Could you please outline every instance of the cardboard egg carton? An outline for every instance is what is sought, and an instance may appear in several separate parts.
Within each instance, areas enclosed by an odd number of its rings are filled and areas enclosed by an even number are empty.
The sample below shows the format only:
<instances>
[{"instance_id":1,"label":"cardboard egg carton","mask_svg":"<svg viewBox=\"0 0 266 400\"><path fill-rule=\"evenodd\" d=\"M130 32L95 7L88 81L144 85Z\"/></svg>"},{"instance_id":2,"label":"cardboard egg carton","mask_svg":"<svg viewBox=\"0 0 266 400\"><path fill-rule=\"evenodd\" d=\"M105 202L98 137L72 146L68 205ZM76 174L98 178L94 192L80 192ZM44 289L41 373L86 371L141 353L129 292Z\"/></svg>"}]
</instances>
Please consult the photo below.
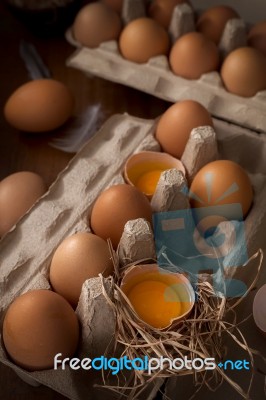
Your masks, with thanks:
<instances>
[{"instance_id":1,"label":"cardboard egg carton","mask_svg":"<svg viewBox=\"0 0 266 400\"><path fill-rule=\"evenodd\" d=\"M36 288L49 288L49 268L53 252L64 238L78 231L90 231L88 220L94 202L101 192L112 185L123 182L123 167L130 154L143 150L152 150L159 151L160 147L154 137L157 121L140 119L126 115L115 115L106 122L100 130L71 161L48 191L18 223L16 227L0 241L0 291L1 295L0 308L0 320L1 332L5 312L10 303L20 294ZM255 191L254 204L245 222L247 243L251 255L260 247L266 247L263 238L266 225L265 197L266 193L266 167L264 162L266 155L266 137L257 135L250 131L218 120L214 120L214 128L218 142L219 157L231 159L241 164L249 172ZM99 278L93 278L84 283L76 312L82 325L81 338L78 354L79 358L104 355L107 347L114 340L115 317L103 296ZM7 356L1 338L0 361L14 370L20 377L33 386L43 384L73 400L88 399L99 399L116 400L121 396L93 385L102 385L101 372L88 371L56 370L49 370L29 372L15 365ZM155 257L153 235L147 223L141 220L127 222L120 245L120 259L134 261L142 257ZM193 156L194 162L188 169L188 179L205 163L216 157L217 149L213 131L201 128L192 133L183 156L184 164ZM180 196L181 189L185 183L184 177L171 171L162 176L152 207L158 211L170 208L169 201L175 200L180 207L189 207L185 199ZM162 384L163 380L156 380L139 399L152 400ZM243 275L249 279L252 275L248 269L243 269ZM110 291L110 280L104 279L106 290ZM209 147L207 158L202 142ZM118 383L116 377L110 382L114 385ZM202 152L194 153L198 148L202 148ZM173 191L173 185L180 189Z\"/></svg>"},{"instance_id":2,"label":"cardboard egg carton","mask_svg":"<svg viewBox=\"0 0 266 400\"><path fill-rule=\"evenodd\" d=\"M66 39L74 46L78 48L66 62L68 66L76 68L90 76L95 75L111 81L126 85L168 101L173 102L188 99L198 101L206 107L214 116L257 131L266 133L266 91L262 91L250 98L244 98L228 92L224 87L219 73L215 71L203 75L197 80L188 80L176 75L171 71L167 57L163 55L152 58L145 64L138 64L124 59L120 53L117 41L104 42L98 48L94 49L83 47L73 38L71 27L66 33ZM246 27L244 21L240 19L233 19L228 21L219 45L220 51L223 57L236 48L246 44ZM172 42L187 32L195 30L195 26L191 8L186 4L176 5L173 13L169 31ZM134 0L125 0L122 17L126 23L133 19L143 15L143 7ZM135 10L133 14L131 5Z\"/></svg>"}]
</instances>

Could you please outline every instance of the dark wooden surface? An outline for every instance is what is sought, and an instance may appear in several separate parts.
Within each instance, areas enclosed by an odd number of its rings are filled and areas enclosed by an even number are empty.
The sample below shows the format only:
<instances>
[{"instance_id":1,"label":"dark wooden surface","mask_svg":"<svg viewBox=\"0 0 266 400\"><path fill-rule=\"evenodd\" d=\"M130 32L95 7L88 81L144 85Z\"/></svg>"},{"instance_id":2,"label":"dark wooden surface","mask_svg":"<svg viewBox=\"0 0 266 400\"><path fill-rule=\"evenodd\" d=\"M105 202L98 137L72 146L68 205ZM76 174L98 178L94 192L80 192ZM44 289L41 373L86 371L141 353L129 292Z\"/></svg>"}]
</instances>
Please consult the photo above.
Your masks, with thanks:
<instances>
[{"instance_id":1,"label":"dark wooden surface","mask_svg":"<svg viewBox=\"0 0 266 400\"><path fill-rule=\"evenodd\" d=\"M22 38L34 44L52 73L53 77L63 82L69 86L75 96L76 104L75 115L77 115L89 104L101 103L106 118L115 113L127 112L133 115L146 118L154 118L163 112L167 107L167 103L132 89L97 78L87 78L82 72L65 67L66 58L75 50L65 40L63 36L50 38L40 38L30 32L27 27L18 20L2 2L0 2L0 28L1 32L0 49L1 58L0 65L1 82L0 99L1 103L0 130L0 180L12 173L23 170L29 170L39 173L49 185L54 181L58 174L67 164L73 155L64 153L50 147L48 143L50 139L49 135L28 134L22 133L8 125L3 116L3 108L7 99L16 88L29 80L24 64L19 55L19 45ZM45 387L33 388L20 380L12 370L0 364L0 400L37 400L46 399L57 400L65 398Z\"/></svg>"}]
</instances>

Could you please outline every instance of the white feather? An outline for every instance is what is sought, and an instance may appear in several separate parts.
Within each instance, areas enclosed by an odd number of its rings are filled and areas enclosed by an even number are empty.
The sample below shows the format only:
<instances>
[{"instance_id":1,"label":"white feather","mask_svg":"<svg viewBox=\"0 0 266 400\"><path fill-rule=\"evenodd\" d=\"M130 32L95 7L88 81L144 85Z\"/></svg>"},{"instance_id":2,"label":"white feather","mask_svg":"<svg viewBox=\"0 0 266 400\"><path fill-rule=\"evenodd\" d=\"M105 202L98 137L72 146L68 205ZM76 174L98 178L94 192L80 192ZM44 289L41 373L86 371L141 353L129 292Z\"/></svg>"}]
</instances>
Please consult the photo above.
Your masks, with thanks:
<instances>
[{"instance_id":1,"label":"white feather","mask_svg":"<svg viewBox=\"0 0 266 400\"><path fill-rule=\"evenodd\" d=\"M34 46L34 45L23 40L21 40L20 45L20 55L24 62L26 67L29 74L30 79L34 80L39 79L47 78L51 78L51 75L49 70L45 64Z\"/></svg>"},{"instance_id":2,"label":"white feather","mask_svg":"<svg viewBox=\"0 0 266 400\"><path fill-rule=\"evenodd\" d=\"M103 113L100 104L95 104L97 105L90 106L78 117L76 119L71 127L67 129L64 133L54 137L49 144L50 146L69 153L78 152L81 148L96 132L103 120ZM36 49L32 44L22 40L20 44L20 54L28 71L30 78L33 79L50 78L51 76L50 72L42 60Z\"/></svg>"},{"instance_id":3,"label":"white feather","mask_svg":"<svg viewBox=\"0 0 266 400\"><path fill-rule=\"evenodd\" d=\"M81 148L96 132L103 120L103 113L100 104L95 104L97 105L90 106L78 117L74 123L73 127L69 128L64 134L64 136L60 135L60 137L54 137L49 144L50 146L69 153L78 152Z\"/></svg>"}]
</instances>

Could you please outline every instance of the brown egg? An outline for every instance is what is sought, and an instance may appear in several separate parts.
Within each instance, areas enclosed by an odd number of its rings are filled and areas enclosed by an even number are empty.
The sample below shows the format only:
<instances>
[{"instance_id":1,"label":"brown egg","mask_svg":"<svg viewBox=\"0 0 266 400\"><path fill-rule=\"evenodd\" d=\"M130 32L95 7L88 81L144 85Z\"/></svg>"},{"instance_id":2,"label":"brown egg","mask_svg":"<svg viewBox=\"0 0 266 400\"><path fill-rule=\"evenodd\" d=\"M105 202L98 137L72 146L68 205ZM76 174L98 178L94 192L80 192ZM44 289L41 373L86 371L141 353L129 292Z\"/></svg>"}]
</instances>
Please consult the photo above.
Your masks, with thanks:
<instances>
[{"instance_id":1,"label":"brown egg","mask_svg":"<svg viewBox=\"0 0 266 400\"><path fill-rule=\"evenodd\" d=\"M185 3L190 3L186 0L156 0L152 1L148 12L149 16L155 20L166 29L168 29L174 9L177 5Z\"/></svg>"},{"instance_id":2,"label":"brown egg","mask_svg":"<svg viewBox=\"0 0 266 400\"><path fill-rule=\"evenodd\" d=\"M104 239L110 238L114 247L116 248L122 235L126 222L139 218L144 218L152 224L152 212L150 204L146 196L134 187L126 184L121 184L119 185L114 185L100 194L93 207L91 215L91 227L95 234L96 234Z\"/></svg>"},{"instance_id":3,"label":"brown egg","mask_svg":"<svg viewBox=\"0 0 266 400\"><path fill-rule=\"evenodd\" d=\"M76 307L79 299L83 283L89 278L96 277L101 273L105 277L110 275L113 271L113 265L111 259L107 242L101 238L91 233L81 232L68 237L62 242L56 250L51 261L50 272L50 281L54 290L65 298L72 306Z\"/></svg>"},{"instance_id":4,"label":"brown egg","mask_svg":"<svg viewBox=\"0 0 266 400\"><path fill-rule=\"evenodd\" d=\"M50 79L38 79L27 83L18 88L10 97L7 101L4 110L6 120L14 127L22 131L33 132L44 132L53 130L64 124L71 115L74 108L74 99L68 88L63 83Z\"/></svg>"},{"instance_id":5,"label":"brown egg","mask_svg":"<svg viewBox=\"0 0 266 400\"><path fill-rule=\"evenodd\" d=\"M122 26L121 20L118 14L108 6L106 4L99 2L95 2L86 5L78 12L73 25L73 34L76 40L83 45L91 48L95 48L99 46L102 42L118 39Z\"/></svg>"},{"instance_id":6,"label":"brown egg","mask_svg":"<svg viewBox=\"0 0 266 400\"><path fill-rule=\"evenodd\" d=\"M168 52L170 43L168 34L157 22L149 18L138 18L129 23L124 29L120 35L119 44L120 50L123 57L131 61L138 63L146 63L150 58L161 55L166 55Z\"/></svg>"},{"instance_id":7,"label":"brown egg","mask_svg":"<svg viewBox=\"0 0 266 400\"><path fill-rule=\"evenodd\" d=\"M218 44L219 44L221 38L225 28L227 22L231 19L240 18L237 12L232 8L228 6L216 6L206 10L199 18L196 25L197 30L202 33L211 40Z\"/></svg>"},{"instance_id":8,"label":"brown egg","mask_svg":"<svg viewBox=\"0 0 266 400\"><path fill-rule=\"evenodd\" d=\"M262 21L253 26L249 32L248 37L248 44L252 47L257 48L255 49L260 50L266 57L266 21Z\"/></svg>"},{"instance_id":9,"label":"brown egg","mask_svg":"<svg viewBox=\"0 0 266 400\"><path fill-rule=\"evenodd\" d=\"M221 70L221 76L226 89L230 92L237 95L245 97L252 97L258 92L266 89L266 59L260 51L256 49L248 47L243 47L235 50L228 55L224 61Z\"/></svg>"},{"instance_id":10,"label":"brown egg","mask_svg":"<svg viewBox=\"0 0 266 400\"><path fill-rule=\"evenodd\" d=\"M161 117L157 126L155 136L164 151L181 160L181 158L192 129L201 126L213 126L212 118L206 108L196 101L186 100L174 104L169 108L166 111Z\"/></svg>"},{"instance_id":11,"label":"brown egg","mask_svg":"<svg viewBox=\"0 0 266 400\"><path fill-rule=\"evenodd\" d=\"M232 207L231 219L239 219L246 216L249 210L253 200L253 189L249 177L243 168L236 163L228 160L219 160L210 163L203 167L196 175L191 185L190 191L191 205L193 208L225 205L240 204L242 208L242 216L237 214L233 215L234 210Z\"/></svg>"},{"instance_id":12,"label":"brown egg","mask_svg":"<svg viewBox=\"0 0 266 400\"><path fill-rule=\"evenodd\" d=\"M115 11L119 13L119 15L122 11L123 5L124 0L102 0L103 2Z\"/></svg>"},{"instance_id":13,"label":"brown egg","mask_svg":"<svg viewBox=\"0 0 266 400\"><path fill-rule=\"evenodd\" d=\"M184 35L176 41L171 50L169 60L171 68L174 73L175 74L187 79L196 79L200 78L202 74L217 70L219 66L219 52L217 46L209 39L199 32L191 32Z\"/></svg>"},{"instance_id":14,"label":"brown egg","mask_svg":"<svg viewBox=\"0 0 266 400\"><path fill-rule=\"evenodd\" d=\"M42 178L37 174L32 172L24 171L15 173L7 177L0 182L0 237L6 234L18 221L34 204L46 191L46 186Z\"/></svg>"},{"instance_id":15,"label":"brown egg","mask_svg":"<svg viewBox=\"0 0 266 400\"><path fill-rule=\"evenodd\" d=\"M62 353L61 359L73 356L77 348L79 337L79 326L77 317L70 305L63 297L49 290L33 290L18 297L9 307L5 316L3 326L3 340L6 350L10 357L18 366L31 371L47 369L53 368L55 354Z\"/></svg>"}]
</instances>

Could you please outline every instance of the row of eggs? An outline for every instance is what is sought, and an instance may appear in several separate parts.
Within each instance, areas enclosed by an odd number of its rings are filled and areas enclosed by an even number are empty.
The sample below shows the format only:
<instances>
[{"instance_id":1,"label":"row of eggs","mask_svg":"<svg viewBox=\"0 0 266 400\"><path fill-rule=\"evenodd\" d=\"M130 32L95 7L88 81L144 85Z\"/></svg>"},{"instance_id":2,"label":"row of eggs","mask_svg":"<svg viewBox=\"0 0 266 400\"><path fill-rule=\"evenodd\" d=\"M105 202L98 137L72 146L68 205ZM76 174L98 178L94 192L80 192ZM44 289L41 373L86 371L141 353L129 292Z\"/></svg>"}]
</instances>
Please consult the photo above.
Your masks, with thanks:
<instances>
[{"instance_id":1,"label":"row of eggs","mask_svg":"<svg viewBox=\"0 0 266 400\"><path fill-rule=\"evenodd\" d=\"M168 4L158 0L152 3L150 8L149 17L138 18L132 21L122 29L122 23L118 14L102 2L94 2L82 8L76 16L72 29L73 35L76 41L87 47L94 48L99 46L102 42L110 40L118 40L120 52L125 59L138 63L146 63L150 58L161 55L169 56L169 63L173 73L187 79L198 79L205 73L219 70L225 87L231 93L245 97L252 97L258 92L266 89L266 78L264 72L266 68L265 47L260 44L265 42L266 28L266 23L262 23L252 29L249 34L251 47L241 47L231 52L222 63L218 48L218 44L220 40L227 21L231 19L240 18L232 8L224 6L214 7L208 10L200 16L197 22L197 31L184 34L171 47L170 37L166 29L169 17L169 9L173 10L174 6L185 1L172 1Z\"/></svg>"},{"instance_id":2,"label":"row of eggs","mask_svg":"<svg viewBox=\"0 0 266 400\"><path fill-rule=\"evenodd\" d=\"M80 338L80 322L76 313L67 300L62 296L54 291L46 289L37 289L25 293L17 297L9 306L4 317L2 337L6 352L17 365L29 371L43 370L53 368L55 355L59 353L65 358L74 356L78 350ZM189 281L183 274L171 273L161 269L155 264L133 266L129 270L122 281L120 288L129 301L131 310L138 322L150 329L159 330L173 328L173 324L178 324L190 314L194 306L195 300L195 293ZM81 233L84 239L88 241L95 235L85 237L86 233Z\"/></svg>"},{"instance_id":3,"label":"row of eggs","mask_svg":"<svg viewBox=\"0 0 266 400\"><path fill-rule=\"evenodd\" d=\"M138 178L136 187L132 184L122 184L113 186L101 193L94 204L88 222L94 233L81 232L64 239L55 251L52 258L49 271L49 279L53 290L41 290L31 291L20 296L9 306L4 319L3 330L3 341L8 354L15 363L28 370L52 368L54 355L60 352L66 357L70 357L77 351L79 340L79 323L74 310L78 303L83 283L88 279L95 277L100 273L107 277L113 273L113 267L106 239L111 239L112 245L117 249L126 221L138 218L144 218L152 224L152 210L147 195L140 191ZM123 289L140 320L157 329L166 329L174 321L182 319L191 311L194 301L194 292L188 280L184 276L181 283L187 290L185 299L180 299L180 290L175 292L174 287L180 287L180 277L174 278L172 274L161 274L156 266L151 272L149 264L140 271L138 281L135 274L132 281L128 280ZM237 184L239 189L235 197L227 199L228 203L237 202L242 204L244 215L248 212L252 202L253 191L247 174L239 165L227 160L219 160L206 165L196 176L192 183L193 191L201 197L206 195L206 183L204 177L210 173L214 174L216 186L213 202L232 182ZM182 155L183 144L189 137L188 131L201 124L212 123L211 118L206 110L199 103L188 101L175 104L168 109L159 121L155 135L165 152L167 145L161 137L160 129L175 136L174 142L182 144L178 152ZM151 170L145 170L144 188L150 187L149 180L152 179L153 192L159 177L150 176ZM192 106L190 117L186 116L186 124L180 125L182 121L178 111L185 106ZM192 117L196 114L194 109L202 110L202 120L198 117L193 126ZM168 114L173 116L168 128L161 126ZM178 150L171 148L172 152L176 155ZM202 206L192 203L193 207ZM186 135L186 139L182 139L182 135ZM155 166L155 172L160 167ZM184 111L180 115L187 115ZM176 130L172 129L174 123Z\"/></svg>"},{"instance_id":4,"label":"row of eggs","mask_svg":"<svg viewBox=\"0 0 266 400\"><path fill-rule=\"evenodd\" d=\"M237 12L232 7L220 5L221 6L214 6L204 11L199 17L195 14L196 26L197 31L201 32L217 44L219 43L226 24L229 19L240 18ZM174 9L178 5L186 3L192 8L192 6L189 0L152 0L146 3L148 3L147 15L153 19L166 29L169 28ZM266 43L265 39L266 31L266 21L263 21L256 24L249 29L248 34L248 44L253 47L258 49L266 55ZM121 14L123 9L124 0L101 0L103 2L115 11Z\"/></svg>"},{"instance_id":5,"label":"row of eggs","mask_svg":"<svg viewBox=\"0 0 266 400\"><path fill-rule=\"evenodd\" d=\"M240 18L238 13L231 7L222 5L209 8L199 16L195 15L196 25L196 30L200 32L217 44L218 44L222 36L225 27L228 20ZM186 3L192 8L191 3L187 0L155 0L151 1L147 11L147 15L154 20L165 29L169 28L174 8L178 5ZM266 55L265 39L266 31L266 21L262 21L251 27L248 32L248 44L253 47L258 49ZM124 0L102 0L102 3L106 5L111 9L121 15L123 7ZM112 25L108 21L111 17L112 13L108 14L105 8L100 6L97 14L97 8L94 4L94 18L104 18L104 12L105 10L106 23ZM105 32L101 32L102 36L106 35L106 37L100 39L97 44L91 45L95 47L105 40L117 39L115 37L109 38L107 31ZM121 21L117 25L122 25Z\"/></svg>"},{"instance_id":6,"label":"row of eggs","mask_svg":"<svg viewBox=\"0 0 266 400\"><path fill-rule=\"evenodd\" d=\"M206 109L199 103L191 100L187 100L175 104L168 108L161 117L156 128L155 136L162 149L168 156L162 155L157 157L155 162L154 157L148 161L146 155L146 161L141 159L137 163L135 155L126 163L125 176L127 182L134 185L149 197L153 194L162 171L177 166L182 169L182 164L175 159L181 159L183 153L191 132L195 128L201 126L213 126L212 118ZM10 230L17 221L41 195L45 193L46 187L43 181L38 175L28 172L22 172L9 176L0 182L0 237ZM230 186L230 181L238 183L239 190L235 194L228 198L228 202L236 202L242 204L243 214L245 216L252 202L252 189L248 178L240 167L229 168L222 165L229 162L217 161L212 168L215 175L215 180L220 183L216 185L217 190L214 188L216 198L222 195L225 190ZM200 198L205 199L206 195L203 175L199 172L192 184L191 190ZM19 204L11 209L12 199L19 196L20 200ZM113 240L116 247L120 238L119 235ZM147 219L148 211L144 215ZM175 158L174 161L169 155ZM216 167L217 163L222 164ZM224 183L220 182L223 178ZM95 221L94 216L91 220ZM145 168L145 174L142 172ZM47 83L44 79L43 83ZM228 179L224 178L228 175ZM27 190L30 186L31 190Z\"/></svg>"}]
</instances>

